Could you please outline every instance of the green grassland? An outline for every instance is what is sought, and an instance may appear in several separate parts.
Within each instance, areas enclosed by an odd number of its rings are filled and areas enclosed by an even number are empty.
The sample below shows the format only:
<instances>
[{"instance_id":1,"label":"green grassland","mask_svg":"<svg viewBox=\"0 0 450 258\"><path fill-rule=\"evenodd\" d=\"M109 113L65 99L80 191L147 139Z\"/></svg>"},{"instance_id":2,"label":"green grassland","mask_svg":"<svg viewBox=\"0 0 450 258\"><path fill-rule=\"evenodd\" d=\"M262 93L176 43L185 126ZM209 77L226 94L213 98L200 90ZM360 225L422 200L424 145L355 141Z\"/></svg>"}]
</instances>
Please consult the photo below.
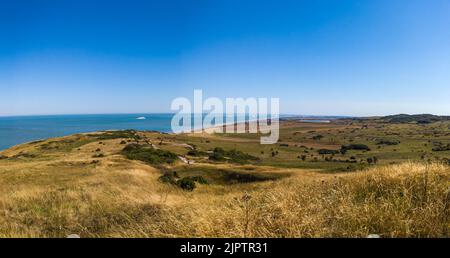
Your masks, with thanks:
<instances>
[{"instance_id":1,"label":"green grassland","mask_svg":"<svg viewBox=\"0 0 450 258\"><path fill-rule=\"evenodd\" d=\"M444 151L432 151L434 147L439 144L446 145L450 143L450 122L438 122L426 125L414 124L396 124L365 121L361 122L344 120L329 124L307 123L300 123L293 121L287 121L282 124L278 145L259 145L260 134L218 134L206 137L193 135L187 136L171 136L164 139L168 140L189 142L200 150L205 151L212 150L216 145L228 149L237 149L255 156L262 160L257 164L282 167L305 168L315 168L330 171L342 171L355 168L359 168L370 165L366 160L375 157L378 164L393 164L410 160L443 161L450 158L450 150ZM370 151L349 150L344 154L322 155L317 152L321 149L340 150L343 144L363 144L369 147ZM399 142L395 145L382 144L388 142ZM318 134L323 137L317 139ZM357 161L352 163L346 161ZM302 156L306 156L303 161Z\"/></svg>"}]
</instances>

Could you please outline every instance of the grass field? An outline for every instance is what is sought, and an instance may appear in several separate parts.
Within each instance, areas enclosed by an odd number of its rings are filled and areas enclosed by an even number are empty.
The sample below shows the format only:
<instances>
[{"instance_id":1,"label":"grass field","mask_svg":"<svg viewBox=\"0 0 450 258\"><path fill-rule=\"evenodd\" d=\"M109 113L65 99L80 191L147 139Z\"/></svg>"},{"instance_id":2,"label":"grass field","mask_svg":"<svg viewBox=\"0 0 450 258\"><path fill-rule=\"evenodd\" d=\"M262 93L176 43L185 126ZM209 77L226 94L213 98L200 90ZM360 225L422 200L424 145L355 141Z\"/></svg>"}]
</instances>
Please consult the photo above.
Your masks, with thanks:
<instances>
[{"instance_id":1,"label":"grass field","mask_svg":"<svg viewBox=\"0 0 450 258\"><path fill-rule=\"evenodd\" d=\"M82 134L19 145L0 153L0 237L64 237L70 234L78 234L82 237L365 237L369 234L378 234L384 237L449 237L450 223L450 151L442 147L450 144L450 123L443 121L428 124L406 123L381 123L377 121L338 120L328 124L308 123L287 120L282 123L279 143L275 145L259 145L259 135L247 134L192 134L178 135L130 131ZM187 192L178 182L182 179L202 178L204 183L194 182L195 189ZM131 157L124 154L123 149L131 144L139 145ZM350 144L368 146L368 150L342 149ZM333 154L320 154L319 150L326 150ZM181 157L172 162L172 154ZM169 178L175 182L166 182L161 178Z\"/></svg>"}]
</instances>

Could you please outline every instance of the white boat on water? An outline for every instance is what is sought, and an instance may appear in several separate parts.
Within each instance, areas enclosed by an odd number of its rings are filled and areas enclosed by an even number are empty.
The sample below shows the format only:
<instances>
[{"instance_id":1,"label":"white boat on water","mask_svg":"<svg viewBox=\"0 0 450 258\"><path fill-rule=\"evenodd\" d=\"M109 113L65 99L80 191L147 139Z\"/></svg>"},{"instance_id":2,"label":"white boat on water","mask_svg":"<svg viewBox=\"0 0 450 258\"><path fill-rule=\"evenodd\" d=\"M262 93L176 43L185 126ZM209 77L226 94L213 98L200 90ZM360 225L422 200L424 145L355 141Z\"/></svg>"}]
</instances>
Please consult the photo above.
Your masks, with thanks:
<instances>
[{"instance_id":1,"label":"white boat on water","mask_svg":"<svg viewBox=\"0 0 450 258\"><path fill-rule=\"evenodd\" d=\"M140 120L145 120L147 118L145 117L141 116L143 117L138 117L135 119Z\"/></svg>"}]
</instances>

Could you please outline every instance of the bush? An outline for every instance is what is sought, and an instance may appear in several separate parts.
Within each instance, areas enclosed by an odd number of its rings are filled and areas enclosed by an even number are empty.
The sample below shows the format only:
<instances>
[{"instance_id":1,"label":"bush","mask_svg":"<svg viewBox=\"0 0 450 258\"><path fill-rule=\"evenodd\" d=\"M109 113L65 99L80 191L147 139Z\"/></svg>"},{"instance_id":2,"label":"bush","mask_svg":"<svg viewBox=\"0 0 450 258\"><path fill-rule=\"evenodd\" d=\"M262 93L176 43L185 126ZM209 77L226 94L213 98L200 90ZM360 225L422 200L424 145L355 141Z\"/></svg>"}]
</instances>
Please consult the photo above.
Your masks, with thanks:
<instances>
[{"instance_id":1,"label":"bush","mask_svg":"<svg viewBox=\"0 0 450 258\"><path fill-rule=\"evenodd\" d=\"M188 177L185 177L177 181L177 185L183 189L184 190L189 191L193 191L195 188L196 187L195 182L192 178Z\"/></svg>"},{"instance_id":2,"label":"bush","mask_svg":"<svg viewBox=\"0 0 450 258\"><path fill-rule=\"evenodd\" d=\"M341 150L363 150L370 151L370 149L367 145L363 144L346 144L348 145L343 145L341 146Z\"/></svg>"},{"instance_id":3,"label":"bush","mask_svg":"<svg viewBox=\"0 0 450 258\"><path fill-rule=\"evenodd\" d=\"M122 154L129 159L134 160L139 160L151 164L173 163L177 160L178 156L176 154L169 151L159 149L155 149L152 147L147 147L137 144L129 144L122 150Z\"/></svg>"},{"instance_id":4,"label":"bush","mask_svg":"<svg viewBox=\"0 0 450 258\"><path fill-rule=\"evenodd\" d=\"M320 140L325 136L321 135L316 135L311 138L314 140Z\"/></svg>"},{"instance_id":5,"label":"bush","mask_svg":"<svg viewBox=\"0 0 450 258\"><path fill-rule=\"evenodd\" d=\"M220 147L216 147L213 151L213 152L209 157L210 160L219 161L229 160L230 162L239 163L241 164L250 161L254 161L258 160L258 158L240 151L234 149L232 150L226 151Z\"/></svg>"},{"instance_id":6,"label":"bush","mask_svg":"<svg viewBox=\"0 0 450 258\"><path fill-rule=\"evenodd\" d=\"M163 174L165 175L160 176L158 180L163 183L176 184L176 180L173 174L172 174L168 172L167 172L165 173Z\"/></svg>"},{"instance_id":7,"label":"bush","mask_svg":"<svg viewBox=\"0 0 450 258\"><path fill-rule=\"evenodd\" d=\"M337 150L321 149L319 149L318 152L320 155L333 154L337 154L340 152Z\"/></svg>"},{"instance_id":8,"label":"bush","mask_svg":"<svg viewBox=\"0 0 450 258\"><path fill-rule=\"evenodd\" d=\"M441 143L437 143L436 145L437 145L436 147L432 148L432 151L450 151L450 144L445 145Z\"/></svg>"},{"instance_id":9,"label":"bush","mask_svg":"<svg viewBox=\"0 0 450 258\"><path fill-rule=\"evenodd\" d=\"M230 157L231 161L230 159L231 162L240 163L245 163L245 162L258 160L258 158L248 154L241 151L235 150L231 150L227 152L226 151L225 155Z\"/></svg>"},{"instance_id":10,"label":"bush","mask_svg":"<svg viewBox=\"0 0 450 258\"><path fill-rule=\"evenodd\" d=\"M392 140L380 139L379 141L378 139L377 145L396 145L400 144L400 141L396 140Z\"/></svg>"},{"instance_id":11,"label":"bush","mask_svg":"<svg viewBox=\"0 0 450 258\"><path fill-rule=\"evenodd\" d=\"M178 178L178 176L176 172L165 172L163 175L158 178L159 181L163 183L175 185L183 189L183 190L192 191L194 190L196 186L195 182L199 183L200 184L208 184L208 182L204 177L200 176L192 176L184 177L180 179L176 179Z\"/></svg>"},{"instance_id":12,"label":"bush","mask_svg":"<svg viewBox=\"0 0 450 258\"><path fill-rule=\"evenodd\" d=\"M209 157L210 160L217 161L224 161L225 159L224 155L222 154L224 153L218 152L213 152Z\"/></svg>"},{"instance_id":13,"label":"bush","mask_svg":"<svg viewBox=\"0 0 450 258\"><path fill-rule=\"evenodd\" d=\"M196 157L205 156L207 155L207 153L202 151L199 151L195 149L193 150L188 151L187 155Z\"/></svg>"},{"instance_id":14,"label":"bush","mask_svg":"<svg viewBox=\"0 0 450 258\"><path fill-rule=\"evenodd\" d=\"M195 176L191 177L192 180L201 184L208 184L208 182L204 177L200 176Z\"/></svg>"}]
</instances>

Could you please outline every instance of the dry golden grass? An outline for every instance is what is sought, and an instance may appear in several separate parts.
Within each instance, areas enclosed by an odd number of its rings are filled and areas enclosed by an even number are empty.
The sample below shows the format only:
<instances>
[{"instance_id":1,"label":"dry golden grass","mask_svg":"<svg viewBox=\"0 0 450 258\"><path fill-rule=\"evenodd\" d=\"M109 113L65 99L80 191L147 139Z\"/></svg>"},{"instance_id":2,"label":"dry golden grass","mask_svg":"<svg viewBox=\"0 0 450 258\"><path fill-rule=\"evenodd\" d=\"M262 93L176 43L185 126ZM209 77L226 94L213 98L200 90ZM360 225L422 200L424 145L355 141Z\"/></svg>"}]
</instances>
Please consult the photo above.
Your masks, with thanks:
<instances>
[{"instance_id":1,"label":"dry golden grass","mask_svg":"<svg viewBox=\"0 0 450 258\"><path fill-rule=\"evenodd\" d=\"M449 237L450 199L449 186L450 172L448 168L437 164L427 166L414 163L405 164L373 169L366 171L338 177L322 177L318 175L300 175L274 182L260 184L254 188L237 187L232 189L204 189L184 200L185 206L176 211L176 230L174 236L221 237L363 237L374 232L384 237Z\"/></svg>"},{"instance_id":2,"label":"dry golden grass","mask_svg":"<svg viewBox=\"0 0 450 258\"><path fill-rule=\"evenodd\" d=\"M273 173L286 172L292 175L278 180L254 183L225 185L214 184L200 185L192 192L185 192L176 187L158 182L161 171L140 162L127 160L118 153L121 147L118 140L107 140L104 145L95 142L89 143L75 150L53 153L26 159L0 160L0 237L62 237L74 233L84 237L365 237L369 234L379 234L383 237L449 237L450 215L450 167L439 164L428 165L411 162L395 165L375 167L365 171L337 174L326 174L310 170L273 168ZM99 146L106 155L99 163L91 164L93 153ZM268 171L269 167L254 166L251 171L255 173ZM220 164L221 168L235 169L236 165ZM10 156L20 152L20 147L6 153ZM30 153L34 150L28 146L22 146ZM185 164L175 164L175 168Z\"/></svg>"}]
</instances>

